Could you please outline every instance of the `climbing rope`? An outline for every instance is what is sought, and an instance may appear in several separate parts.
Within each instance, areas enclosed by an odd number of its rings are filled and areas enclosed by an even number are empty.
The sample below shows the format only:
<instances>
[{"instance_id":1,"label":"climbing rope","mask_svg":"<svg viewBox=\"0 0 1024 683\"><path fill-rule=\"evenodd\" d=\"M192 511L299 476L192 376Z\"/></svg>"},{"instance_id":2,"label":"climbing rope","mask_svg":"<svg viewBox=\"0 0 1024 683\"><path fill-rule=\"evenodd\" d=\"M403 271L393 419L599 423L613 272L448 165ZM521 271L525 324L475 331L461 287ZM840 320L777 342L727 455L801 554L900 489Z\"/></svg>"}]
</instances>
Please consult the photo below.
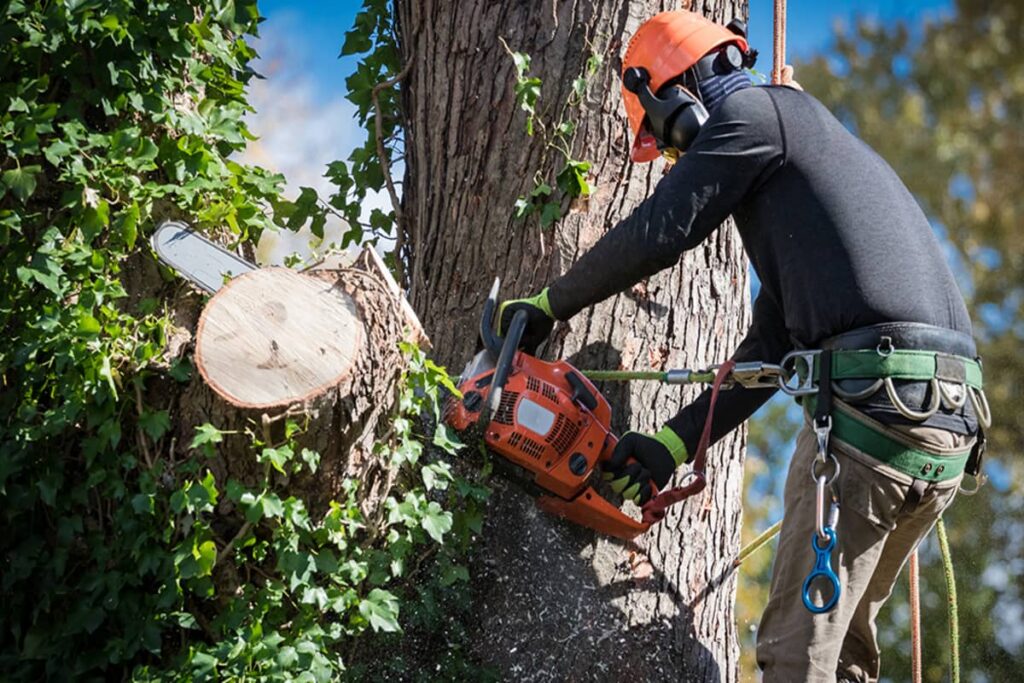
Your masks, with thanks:
<instances>
[{"instance_id":1,"label":"climbing rope","mask_svg":"<svg viewBox=\"0 0 1024 683\"><path fill-rule=\"evenodd\" d=\"M911 659L912 679L913 683L921 683L922 678L921 659L921 628L918 550L915 548L910 557L909 566L909 599L911 615L910 621L911 631Z\"/></svg>"},{"instance_id":2,"label":"climbing rope","mask_svg":"<svg viewBox=\"0 0 1024 683\"><path fill-rule=\"evenodd\" d=\"M733 563L733 567L739 567L745 559L772 540L781 531L782 521L781 519L774 524L745 546L740 551Z\"/></svg>"},{"instance_id":3,"label":"climbing rope","mask_svg":"<svg viewBox=\"0 0 1024 683\"><path fill-rule=\"evenodd\" d=\"M949 636L951 651L951 683L960 683L958 605L954 571L947 533L943 519L940 517L937 522L936 528L947 589L947 603Z\"/></svg>"},{"instance_id":4,"label":"climbing rope","mask_svg":"<svg viewBox=\"0 0 1024 683\"><path fill-rule=\"evenodd\" d=\"M772 85L780 85L782 81L782 70L785 65L786 39L786 0L774 0L774 7L773 63L772 76Z\"/></svg>"}]
</instances>

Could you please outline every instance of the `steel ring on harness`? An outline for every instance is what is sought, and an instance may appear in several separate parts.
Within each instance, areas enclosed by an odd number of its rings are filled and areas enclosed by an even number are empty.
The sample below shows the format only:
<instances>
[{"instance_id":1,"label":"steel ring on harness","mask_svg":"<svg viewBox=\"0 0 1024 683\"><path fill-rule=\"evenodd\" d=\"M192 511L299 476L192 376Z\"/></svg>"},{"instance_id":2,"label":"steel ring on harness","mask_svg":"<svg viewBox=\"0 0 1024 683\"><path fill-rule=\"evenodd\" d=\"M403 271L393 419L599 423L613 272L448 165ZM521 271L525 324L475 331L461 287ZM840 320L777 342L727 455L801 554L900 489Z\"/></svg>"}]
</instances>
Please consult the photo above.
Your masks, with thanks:
<instances>
[{"instance_id":1,"label":"steel ring on harness","mask_svg":"<svg viewBox=\"0 0 1024 683\"><path fill-rule=\"evenodd\" d=\"M778 388L788 395L793 396L803 396L817 393L818 389L814 379L814 364L816 357L821 354L821 350L796 350L786 354L779 364L782 370L777 379L778 383ZM795 386L789 383L794 376L798 379Z\"/></svg>"},{"instance_id":2,"label":"steel ring on harness","mask_svg":"<svg viewBox=\"0 0 1024 683\"><path fill-rule=\"evenodd\" d=\"M983 390L977 390L972 387L968 387L969 395L977 417L979 422L983 428L988 429L991 425L991 410L986 396Z\"/></svg>"},{"instance_id":3,"label":"steel ring on harness","mask_svg":"<svg viewBox=\"0 0 1024 683\"><path fill-rule=\"evenodd\" d=\"M821 464L826 467L829 465L828 460L830 460L834 466L834 470L831 476L826 479L825 485L830 485L834 482L840 471L840 463L833 453L827 453L826 459L816 458L813 460L810 467L812 479L817 483L819 479L825 477L824 471L820 472L817 469L817 465Z\"/></svg>"},{"instance_id":4,"label":"steel ring on harness","mask_svg":"<svg viewBox=\"0 0 1024 683\"><path fill-rule=\"evenodd\" d=\"M959 486L959 493L968 497L976 494L981 488L985 480L985 476L983 474L971 475L964 473L963 477ZM970 477L975 481L973 488L968 489L963 487L963 482L966 477Z\"/></svg>"},{"instance_id":5,"label":"steel ring on harness","mask_svg":"<svg viewBox=\"0 0 1024 683\"><path fill-rule=\"evenodd\" d=\"M854 392L848 392L842 389L837 382L833 381L831 385L833 393L843 400L852 402L856 402L869 397L881 388L883 384L883 380L878 378L866 388L862 390Z\"/></svg>"},{"instance_id":6,"label":"steel ring on harness","mask_svg":"<svg viewBox=\"0 0 1024 683\"><path fill-rule=\"evenodd\" d=\"M970 389L966 384L960 384L943 380L939 380L938 385L943 404L947 409L954 410L958 410L963 407L967 400ZM951 387L956 387L962 390L959 395L955 395Z\"/></svg>"},{"instance_id":7,"label":"steel ring on harness","mask_svg":"<svg viewBox=\"0 0 1024 683\"><path fill-rule=\"evenodd\" d=\"M876 351L880 357L889 357L895 350L891 337L887 336L882 336L880 341L876 347Z\"/></svg>"},{"instance_id":8,"label":"steel ring on harness","mask_svg":"<svg viewBox=\"0 0 1024 683\"><path fill-rule=\"evenodd\" d=\"M883 381L889 398L893 405L899 413L908 419L919 422L924 421L933 416L938 411L940 404L940 391L938 385L938 381L934 377L930 380L932 396L930 406L922 412L915 411L906 406L898 396L893 381L892 377L886 377Z\"/></svg>"}]
</instances>

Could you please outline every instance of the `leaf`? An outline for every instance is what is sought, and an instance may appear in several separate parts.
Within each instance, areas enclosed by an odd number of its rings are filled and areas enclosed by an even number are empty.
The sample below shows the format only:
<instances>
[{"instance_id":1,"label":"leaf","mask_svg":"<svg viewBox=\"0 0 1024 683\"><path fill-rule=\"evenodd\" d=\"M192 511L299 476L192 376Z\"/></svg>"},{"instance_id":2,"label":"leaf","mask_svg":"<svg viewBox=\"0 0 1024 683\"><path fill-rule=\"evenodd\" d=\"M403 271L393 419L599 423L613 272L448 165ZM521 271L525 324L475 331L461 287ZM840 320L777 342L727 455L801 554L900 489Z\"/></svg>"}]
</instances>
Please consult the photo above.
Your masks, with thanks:
<instances>
[{"instance_id":1,"label":"leaf","mask_svg":"<svg viewBox=\"0 0 1024 683\"><path fill-rule=\"evenodd\" d=\"M592 165L589 162L583 161L569 160L557 176L557 183L560 189L571 197L589 196L591 191L586 176Z\"/></svg>"},{"instance_id":2,"label":"leaf","mask_svg":"<svg viewBox=\"0 0 1024 683\"><path fill-rule=\"evenodd\" d=\"M540 223L542 228L546 228L562 217L562 210L560 204L553 202L546 202L543 206L541 212Z\"/></svg>"},{"instance_id":3,"label":"leaf","mask_svg":"<svg viewBox=\"0 0 1024 683\"><path fill-rule=\"evenodd\" d=\"M41 171L41 166L37 165L31 165L4 171L0 178L0 183L5 188L11 191L23 204L33 194L37 186L37 176Z\"/></svg>"},{"instance_id":4,"label":"leaf","mask_svg":"<svg viewBox=\"0 0 1024 683\"><path fill-rule=\"evenodd\" d=\"M216 562L216 545L212 540L208 540L199 544L193 553L198 565L198 577L206 576L210 575Z\"/></svg>"},{"instance_id":5,"label":"leaf","mask_svg":"<svg viewBox=\"0 0 1024 683\"><path fill-rule=\"evenodd\" d=\"M168 410L149 411L145 410L140 416L138 420L138 424L149 437L154 441L158 440L170 429L170 422Z\"/></svg>"},{"instance_id":6,"label":"leaf","mask_svg":"<svg viewBox=\"0 0 1024 683\"><path fill-rule=\"evenodd\" d=\"M211 458L215 453L214 445L222 442L224 433L209 423L206 423L196 428L196 433L190 445L191 449L200 448Z\"/></svg>"},{"instance_id":7,"label":"leaf","mask_svg":"<svg viewBox=\"0 0 1024 683\"><path fill-rule=\"evenodd\" d=\"M286 474L284 465L294 457L294 452L290 446L285 445L278 448L264 448L257 457L257 461L261 463L269 462L274 469L282 474Z\"/></svg>"},{"instance_id":8,"label":"leaf","mask_svg":"<svg viewBox=\"0 0 1024 683\"><path fill-rule=\"evenodd\" d=\"M399 603L397 597L388 591L376 587L363 599L359 606L360 614L367 619L374 632L400 632L401 628L397 620L399 612Z\"/></svg>"},{"instance_id":9,"label":"leaf","mask_svg":"<svg viewBox=\"0 0 1024 683\"><path fill-rule=\"evenodd\" d=\"M522 78L529 69L531 62L531 57L529 54L518 52L513 52L511 55L519 78Z\"/></svg>"},{"instance_id":10,"label":"leaf","mask_svg":"<svg viewBox=\"0 0 1024 683\"><path fill-rule=\"evenodd\" d=\"M451 513L443 510L438 502L431 501L424 512L421 522L423 528L436 542L442 543L444 534L452 528L452 518Z\"/></svg>"}]
</instances>

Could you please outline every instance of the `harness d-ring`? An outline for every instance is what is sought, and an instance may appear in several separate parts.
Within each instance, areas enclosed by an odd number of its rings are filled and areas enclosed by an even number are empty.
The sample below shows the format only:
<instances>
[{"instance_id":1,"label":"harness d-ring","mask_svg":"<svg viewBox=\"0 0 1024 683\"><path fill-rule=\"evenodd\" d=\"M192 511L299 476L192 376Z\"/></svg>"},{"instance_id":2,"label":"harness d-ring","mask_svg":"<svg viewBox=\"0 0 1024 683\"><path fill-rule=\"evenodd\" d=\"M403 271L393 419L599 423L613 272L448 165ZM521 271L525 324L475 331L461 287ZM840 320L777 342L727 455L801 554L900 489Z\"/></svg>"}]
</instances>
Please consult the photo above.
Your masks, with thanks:
<instances>
[{"instance_id":1,"label":"harness d-ring","mask_svg":"<svg viewBox=\"0 0 1024 683\"><path fill-rule=\"evenodd\" d=\"M824 547L819 547L817 531L812 533L811 540L812 547L815 553L815 565L803 583L802 594L803 603L808 610L815 614L821 614L829 611L837 604L841 591L841 585L838 577L831 567L831 553L836 543L836 535L834 529L830 526L825 526L824 531L827 541ZM811 585L817 578L823 578L831 585L832 595L820 607L814 604L810 594Z\"/></svg>"}]
</instances>

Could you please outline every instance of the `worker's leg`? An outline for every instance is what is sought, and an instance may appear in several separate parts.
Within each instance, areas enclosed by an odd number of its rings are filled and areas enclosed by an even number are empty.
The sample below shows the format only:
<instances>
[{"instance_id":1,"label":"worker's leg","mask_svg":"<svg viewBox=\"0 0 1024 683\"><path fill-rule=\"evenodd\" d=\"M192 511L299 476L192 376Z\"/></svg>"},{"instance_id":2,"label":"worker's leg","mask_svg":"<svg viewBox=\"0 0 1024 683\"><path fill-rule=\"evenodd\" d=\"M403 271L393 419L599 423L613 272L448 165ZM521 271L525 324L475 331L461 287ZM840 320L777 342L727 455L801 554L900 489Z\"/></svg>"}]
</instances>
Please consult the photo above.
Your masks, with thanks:
<instances>
[{"instance_id":1,"label":"worker's leg","mask_svg":"<svg viewBox=\"0 0 1024 683\"><path fill-rule=\"evenodd\" d=\"M766 683L776 681L835 681L841 647L849 625L874 573L888 535L893 527L907 487L894 480L881 479L868 467L860 462L839 456L841 470L835 482L842 504L832 562L841 583L839 602L828 613L815 615L808 611L802 601L802 585L813 566L815 557L811 544L816 528L816 489L810 473L817 449L814 433L806 427L798 437L785 488L784 519L774 565L769 599L757 635L757 657Z\"/></svg>"},{"instance_id":2,"label":"worker's leg","mask_svg":"<svg viewBox=\"0 0 1024 683\"><path fill-rule=\"evenodd\" d=\"M921 540L927 536L941 513L954 499L960 478L930 487L918 498L912 495L908 496L897 517L896 526L887 538L874 573L855 613L842 647L838 671L842 680L876 682L880 674L880 659L876 636L875 620L881 607L890 596L894 585L911 553ZM942 430L922 427L894 427L892 432L912 437L922 447L940 453L947 451L961 451L971 443L969 438ZM854 451L844 444L837 444L837 448L855 457L865 458L864 454Z\"/></svg>"}]
</instances>

